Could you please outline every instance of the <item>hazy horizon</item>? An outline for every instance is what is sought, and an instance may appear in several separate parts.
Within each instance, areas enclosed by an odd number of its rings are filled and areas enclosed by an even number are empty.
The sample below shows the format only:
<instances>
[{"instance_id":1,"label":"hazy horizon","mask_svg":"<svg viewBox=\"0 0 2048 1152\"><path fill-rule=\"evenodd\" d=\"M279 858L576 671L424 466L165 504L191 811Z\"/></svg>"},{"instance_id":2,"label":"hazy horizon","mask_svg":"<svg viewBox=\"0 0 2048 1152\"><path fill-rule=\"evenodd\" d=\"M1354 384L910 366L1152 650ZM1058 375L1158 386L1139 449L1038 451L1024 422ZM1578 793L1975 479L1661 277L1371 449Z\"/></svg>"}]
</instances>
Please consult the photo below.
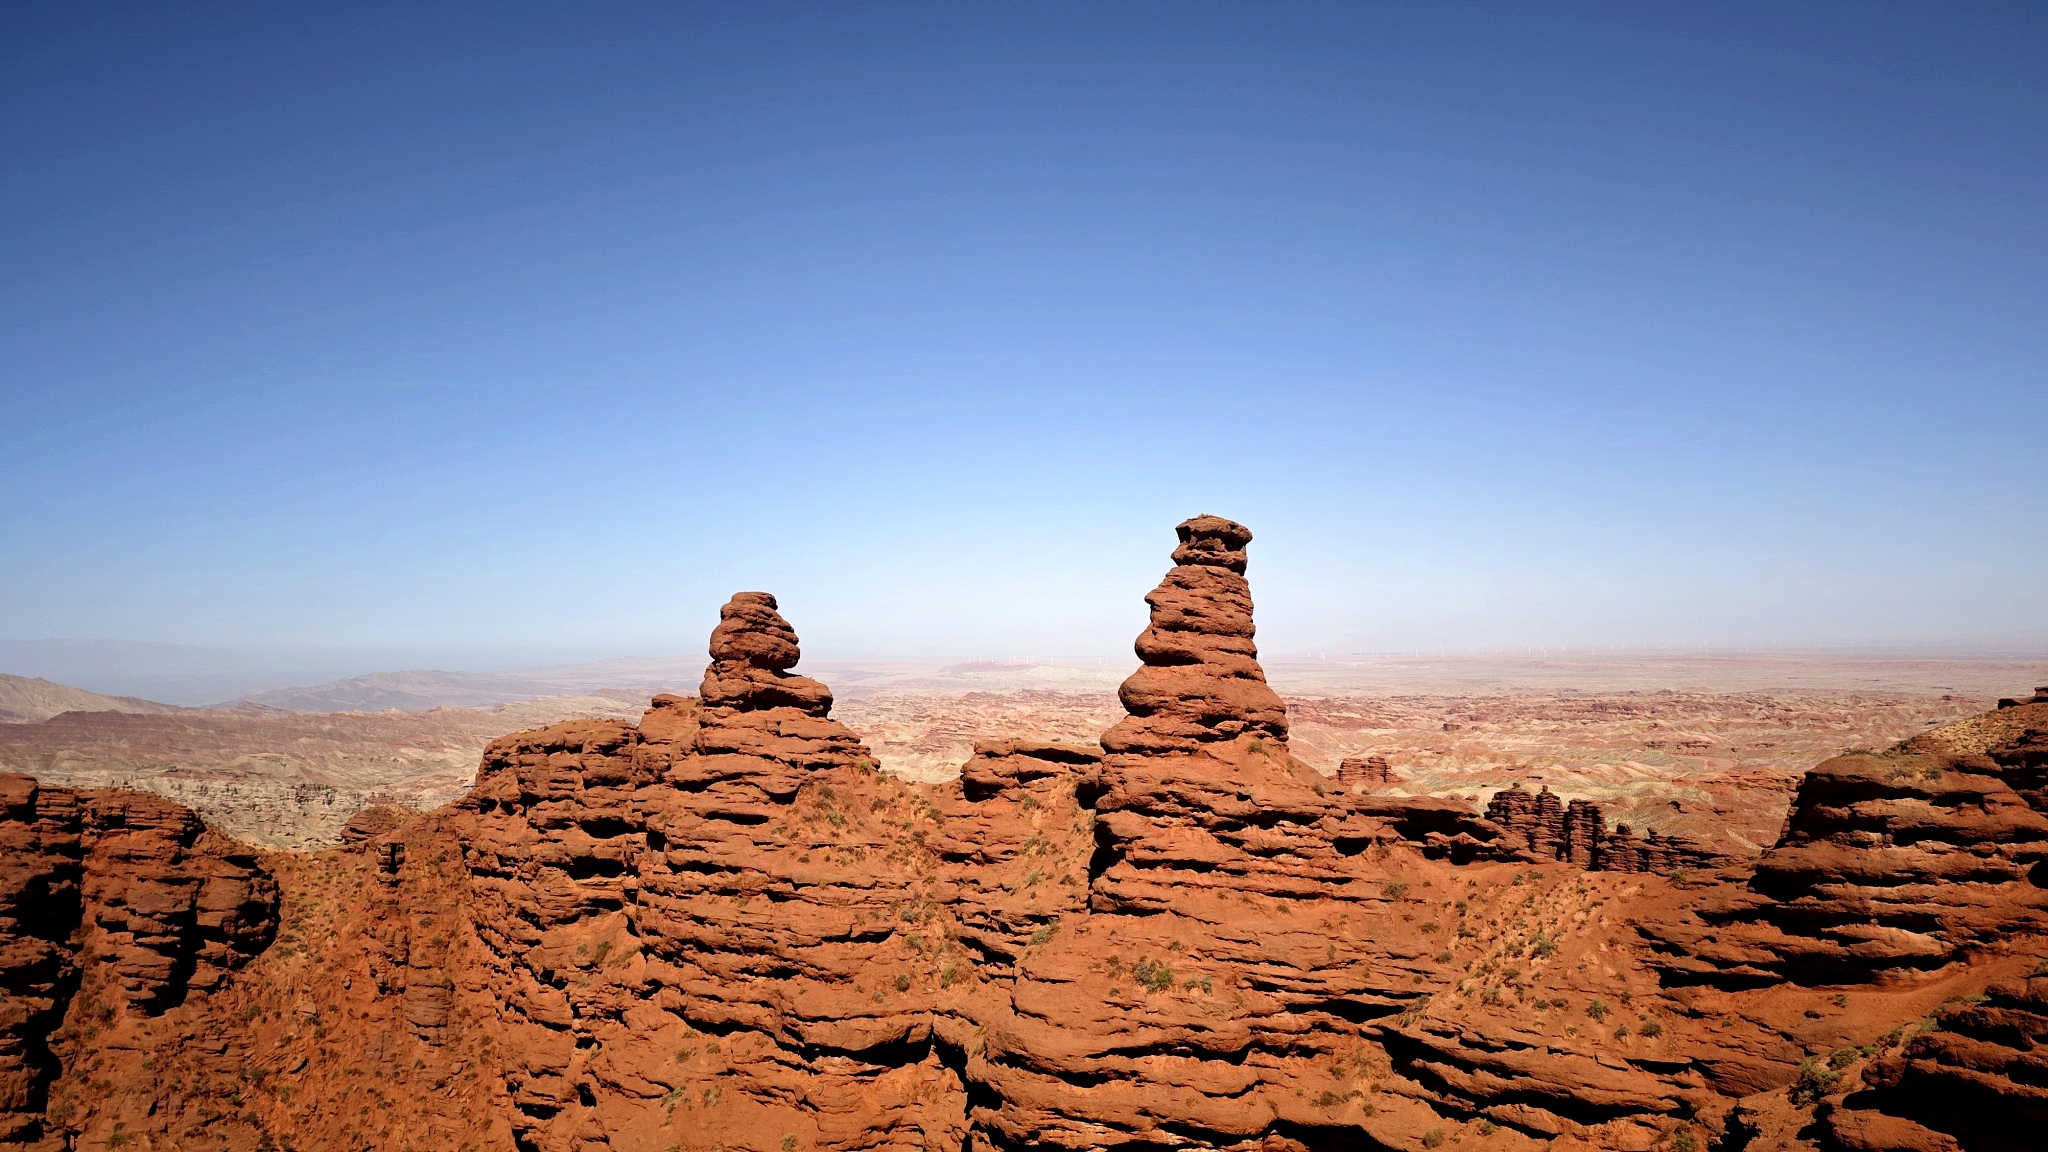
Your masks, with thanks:
<instances>
[{"instance_id":1,"label":"hazy horizon","mask_svg":"<svg viewBox=\"0 0 2048 1152\"><path fill-rule=\"evenodd\" d=\"M2048 18L2038 6L1649 8L1384 5L545 7L363 9L21 4L0 9L0 508L0 650L61 667L66 636L193 648L162 671L131 653L132 678L376 672L470 660L471 671L700 648L725 597L741 587L776 591L812 660L1128 654L1181 519L1208 511L1248 523L1262 650L1276 654L1623 646L2048 647L2048 239L2039 208L2048 173Z\"/></svg>"},{"instance_id":2,"label":"hazy horizon","mask_svg":"<svg viewBox=\"0 0 2048 1152\"><path fill-rule=\"evenodd\" d=\"M40 678L101 693L189 706L225 703L290 688L303 688L394 673L443 673L487 679L497 675L642 664L672 664L691 673L671 686L692 689L696 667L708 661L700 646L634 651L514 649L299 649L243 650L100 640L0 641L0 673ZM2048 676L2048 632L1995 641L1983 638L1886 645L1769 644L1751 645L1557 645L1507 649L1449 648L1370 651L1261 651L1274 683L1284 687L1291 670L1314 664L1437 658L1453 660L1607 658L1661 660L1805 656L1822 661L1911 664L1918 662L2034 663ZM832 680L836 671L909 665L1030 664L1057 667L1095 666L1114 681L1138 664L1128 645L1116 653L1036 652L893 653L819 652L808 646L800 670ZM615 682L590 687L629 688L640 682L624 674ZM2023 690L2022 674L2011 684L1992 685L1998 692Z\"/></svg>"}]
</instances>

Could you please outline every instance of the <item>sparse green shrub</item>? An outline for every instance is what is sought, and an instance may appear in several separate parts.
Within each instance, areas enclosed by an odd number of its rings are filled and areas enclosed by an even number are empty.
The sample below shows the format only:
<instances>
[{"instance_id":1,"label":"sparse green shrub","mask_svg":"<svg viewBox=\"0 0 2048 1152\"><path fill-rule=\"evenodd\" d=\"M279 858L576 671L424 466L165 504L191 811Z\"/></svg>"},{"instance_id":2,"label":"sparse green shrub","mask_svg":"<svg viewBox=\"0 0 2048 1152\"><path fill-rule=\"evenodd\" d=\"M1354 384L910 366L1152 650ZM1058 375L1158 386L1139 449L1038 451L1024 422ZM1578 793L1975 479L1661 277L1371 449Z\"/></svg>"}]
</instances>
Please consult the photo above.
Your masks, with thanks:
<instances>
[{"instance_id":1,"label":"sparse green shrub","mask_svg":"<svg viewBox=\"0 0 2048 1152\"><path fill-rule=\"evenodd\" d=\"M1663 1030L1661 1022L1653 1018L1644 1017L1641 1022L1638 1030L1641 1035L1647 1038L1655 1038L1661 1035Z\"/></svg>"},{"instance_id":2,"label":"sparse green shrub","mask_svg":"<svg viewBox=\"0 0 2048 1152\"><path fill-rule=\"evenodd\" d=\"M1697 1152L1697 1142L1690 1128L1682 1127L1674 1132L1672 1139L1672 1152Z\"/></svg>"},{"instance_id":3,"label":"sparse green shrub","mask_svg":"<svg viewBox=\"0 0 2048 1152\"><path fill-rule=\"evenodd\" d=\"M1421 1142L1423 1147L1427 1149L1434 1149L1442 1146L1445 1140L1443 1130L1439 1127L1433 1127L1424 1134Z\"/></svg>"},{"instance_id":4,"label":"sparse green shrub","mask_svg":"<svg viewBox=\"0 0 2048 1152\"><path fill-rule=\"evenodd\" d=\"M1482 1136L1492 1136L1497 1130L1497 1126L1490 1120L1482 1120L1478 1127L1479 1134Z\"/></svg>"},{"instance_id":5,"label":"sparse green shrub","mask_svg":"<svg viewBox=\"0 0 2048 1152\"><path fill-rule=\"evenodd\" d=\"M1844 1047L1836 1050L1829 1055L1828 1062L1828 1068L1838 1071L1853 1063L1864 1055L1859 1048L1851 1047Z\"/></svg>"},{"instance_id":6,"label":"sparse green shrub","mask_svg":"<svg viewBox=\"0 0 2048 1152\"><path fill-rule=\"evenodd\" d=\"M1543 932L1539 931L1530 946L1530 956L1535 959L1546 959L1554 956L1559 951L1556 941Z\"/></svg>"},{"instance_id":7,"label":"sparse green shrub","mask_svg":"<svg viewBox=\"0 0 2048 1152\"><path fill-rule=\"evenodd\" d=\"M900 973L895 977L894 984L895 988L899 993L906 992L911 988L911 978L908 973Z\"/></svg>"},{"instance_id":8,"label":"sparse green shrub","mask_svg":"<svg viewBox=\"0 0 2048 1152\"><path fill-rule=\"evenodd\" d=\"M781 1143L782 1152L794 1152L797 1144L797 1139L795 1135L790 1134L784 1136Z\"/></svg>"},{"instance_id":9,"label":"sparse green shrub","mask_svg":"<svg viewBox=\"0 0 2048 1152\"><path fill-rule=\"evenodd\" d=\"M1355 1090L1341 1093L1330 1091L1323 1092L1314 1101L1318 1107L1329 1108L1340 1105L1354 1098L1360 1094Z\"/></svg>"},{"instance_id":10,"label":"sparse green shrub","mask_svg":"<svg viewBox=\"0 0 2048 1152\"><path fill-rule=\"evenodd\" d=\"M1597 1023L1603 1023L1610 1010L1608 1005L1604 1001L1596 999L1589 1002L1585 1009L1586 1014Z\"/></svg>"},{"instance_id":11,"label":"sparse green shrub","mask_svg":"<svg viewBox=\"0 0 2048 1152\"><path fill-rule=\"evenodd\" d=\"M1404 898L1409 886L1402 882L1388 882L1384 887L1383 892L1386 898L1396 900Z\"/></svg>"},{"instance_id":12,"label":"sparse green shrub","mask_svg":"<svg viewBox=\"0 0 2048 1152\"><path fill-rule=\"evenodd\" d=\"M1171 989L1173 982L1173 973L1168 966L1142 957L1132 970L1135 977L1141 985L1154 992Z\"/></svg>"},{"instance_id":13,"label":"sparse green shrub","mask_svg":"<svg viewBox=\"0 0 2048 1152\"><path fill-rule=\"evenodd\" d=\"M1619 1040L1627 1038L1630 1034L1629 1028L1624 1024L1617 1026L1613 1034L1614 1039Z\"/></svg>"},{"instance_id":14,"label":"sparse green shrub","mask_svg":"<svg viewBox=\"0 0 2048 1152\"><path fill-rule=\"evenodd\" d=\"M1817 1057L1808 1057L1801 1064L1799 1076L1790 1089L1790 1097L1793 1103L1802 1105L1811 1104L1827 1094L1840 1079L1840 1072L1830 1069Z\"/></svg>"}]
</instances>

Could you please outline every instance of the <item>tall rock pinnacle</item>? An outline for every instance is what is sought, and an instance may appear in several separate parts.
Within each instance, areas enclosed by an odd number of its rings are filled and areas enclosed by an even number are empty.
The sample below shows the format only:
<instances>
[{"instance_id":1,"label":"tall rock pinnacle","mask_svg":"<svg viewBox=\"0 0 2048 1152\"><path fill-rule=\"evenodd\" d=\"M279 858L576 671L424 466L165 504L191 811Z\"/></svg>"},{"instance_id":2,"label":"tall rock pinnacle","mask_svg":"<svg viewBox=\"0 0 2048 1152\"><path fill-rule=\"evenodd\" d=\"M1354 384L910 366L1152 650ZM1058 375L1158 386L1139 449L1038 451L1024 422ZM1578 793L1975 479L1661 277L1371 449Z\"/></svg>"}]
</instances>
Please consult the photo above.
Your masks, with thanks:
<instances>
[{"instance_id":1,"label":"tall rock pinnacle","mask_svg":"<svg viewBox=\"0 0 2048 1152\"><path fill-rule=\"evenodd\" d=\"M1171 555L1176 565L1145 599L1151 607L1151 623L1134 644L1143 665L1121 685L1119 696L1129 715L1102 735L1102 746L1111 754L1162 754L1185 752L1251 734L1284 745L1288 730L1284 704L1265 681L1254 641L1253 606L1245 573L1251 530L1221 517L1201 515L1177 525L1179 543Z\"/></svg>"},{"instance_id":2,"label":"tall rock pinnacle","mask_svg":"<svg viewBox=\"0 0 2048 1152\"><path fill-rule=\"evenodd\" d=\"M710 664L700 689L704 709L729 714L777 708L794 708L806 715L821 718L829 714L833 700L830 689L819 681L787 672L801 660L797 634L780 614L775 596L764 592L737 592L721 610L721 621L712 632L709 644Z\"/></svg>"},{"instance_id":3,"label":"tall rock pinnacle","mask_svg":"<svg viewBox=\"0 0 2048 1152\"><path fill-rule=\"evenodd\" d=\"M870 752L851 731L829 717L834 697L822 682L788 672L800 659L797 634L779 612L776 597L764 592L739 592L721 609L721 621L711 634L709 650L712 660L701 686L702 709L694 756L676 768L669 779L692 789L710 788L714 794L729 786L764 792L777 803L789 803L809 772L824 768L874 762Z\"/></svg>"}]
</instances>

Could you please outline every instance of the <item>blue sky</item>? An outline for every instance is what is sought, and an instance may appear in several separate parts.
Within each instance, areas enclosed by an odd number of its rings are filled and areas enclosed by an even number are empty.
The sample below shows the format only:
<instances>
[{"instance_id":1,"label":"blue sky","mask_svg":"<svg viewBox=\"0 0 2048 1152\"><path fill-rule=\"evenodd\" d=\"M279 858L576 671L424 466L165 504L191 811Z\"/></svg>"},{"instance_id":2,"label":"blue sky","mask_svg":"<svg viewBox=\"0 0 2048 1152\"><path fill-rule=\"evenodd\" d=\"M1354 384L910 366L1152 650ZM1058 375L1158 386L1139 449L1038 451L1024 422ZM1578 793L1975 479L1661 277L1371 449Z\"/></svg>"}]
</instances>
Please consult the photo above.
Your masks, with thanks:
<instances>
[{"instance_id":1,"label":"blue sky","mask_svg":"<svg viewBox=\"0 0 2048 1152\"><path fill-rule=\"evenodd\" d=\"M1868 643L2048 634L2048 17L2038 5L692 5L248 6L18 3L0 9L0 639L113 638L233 648L402 649L445 664L695 650L734 589L777 591L813 655L1125 654L1182 517L1209 511L1249 523L1264 647L1270 652L1623 643Z\"/></svg>"}]
</instances>

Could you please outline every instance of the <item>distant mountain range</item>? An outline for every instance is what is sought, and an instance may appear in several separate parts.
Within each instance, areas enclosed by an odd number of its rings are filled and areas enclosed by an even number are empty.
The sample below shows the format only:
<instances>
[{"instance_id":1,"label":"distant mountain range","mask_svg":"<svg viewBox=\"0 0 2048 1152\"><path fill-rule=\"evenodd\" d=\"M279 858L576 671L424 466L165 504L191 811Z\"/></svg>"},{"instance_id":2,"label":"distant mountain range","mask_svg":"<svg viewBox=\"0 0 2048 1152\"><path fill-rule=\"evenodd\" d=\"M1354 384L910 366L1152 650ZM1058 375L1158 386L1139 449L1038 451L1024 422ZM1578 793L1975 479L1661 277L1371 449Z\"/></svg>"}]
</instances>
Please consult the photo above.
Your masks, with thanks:
<instances>
[{"instance_id":1,"label":"distant mountain range","mask_svg":"<svg viewBox=\"0 0 2048 1152\"><path fill-rule=\"evenodd\" d=\"M635 693L643 697L666 691L694 693L703 675L705 659L697 658L622 658L589 663L491 673L469 673L419 669L377 673L310 686L280 688L243 695L240 700L289 710L313 712L374 711L394 708L415 711L447 706L477 708L554 696L584 695L606 690Z\"/></svg>"},{"instance_id":2,"label":"distant mountain range","mask_svg":"<svg viewBox=\"0 0 2048 1152\"><path fill-rule=\"evenodd\" d=\"M0 723L35 723L66 712L119 712L143 714L165 714L181 711L176 707L133 697L104 695L42 679L0 674Z\"/></svg>"}]
</instances>

